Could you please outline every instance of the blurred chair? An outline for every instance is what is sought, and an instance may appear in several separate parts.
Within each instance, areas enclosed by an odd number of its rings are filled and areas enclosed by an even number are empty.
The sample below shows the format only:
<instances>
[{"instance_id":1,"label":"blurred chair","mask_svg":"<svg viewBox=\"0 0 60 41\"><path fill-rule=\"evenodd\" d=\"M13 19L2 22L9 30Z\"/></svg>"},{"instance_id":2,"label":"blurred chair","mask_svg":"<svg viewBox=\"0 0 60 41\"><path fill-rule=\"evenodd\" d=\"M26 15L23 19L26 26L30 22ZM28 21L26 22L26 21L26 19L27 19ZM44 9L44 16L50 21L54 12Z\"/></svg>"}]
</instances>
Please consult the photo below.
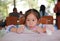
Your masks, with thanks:
<instances>
[{"instance_id":1,"label":"blurred chair","mask_svg":"<svg viewBox=\"0 0 60 41\"><path fill-rule=\"evenodd\" d=\"M2 30L2 27L0 27L0 30Z\"/></svg>"},{"instance_id":2,"label":"blurred chair","mask_svg":"<svg viewBox=\"0 0 60 41\"><path fill-rule=\"evenodd\" d=\"M39 19L39 24L48 24L48 20L45 18L43 17ZM43 28L43 31L46 32L46 28ZM42 25L41 25L42 27L44 26Z\"/></svg>"},{"instance_id":3,"label":"blurred chair","mask_svg":"<svg viewBox=\"0 0 60 41\"><path fill-rule=\"evenodd\" d=\"M53 24L53 16L43 16L43 18L46 18L48 22L48 24Z\"/></svg>"},{"instance_id":4,"label":"blurred chair","mask_svg":"<svg viewBox=\"0 0 60 41\"><path fill-rule=\"evenodd\" d=\"M53 17L51 16L44 16L39 19L39 23L44 24L48 24L46 25L50 24L53 24ZM46 28L43 28L44 32L46 32Z\"/></svg>"},{"instance_id":5,"label":"blurred chair","mask_svg":"<svg viewBox=\"0 0 60 41\"><path fill-rule=\"evenodd\" d=\"M42 18L39 19L39 23L44 24L48 24L47 19L42 17Z\"/></svg>"},{"instance_id":6,"label":"blurred chair","mask_svg":"<svg viewBox=\"0 0 60 41\"><path fill-rule=\"evenodd\" d=\"M18 18L13 16L8 16L10 17L6 17L6 26L11 25L17 25L17 22Z\"/></svg>"},{"instance_id":7,"label":"blurred chair","mask_svg":"<svg viewBox=\"0 0 60 41\"><path fill-rule=\"evenodd\" d=\"M19 20L19 24L22 25L20 24L24 24L25 18L26 17L21 17Z\"/></svg>"}]
</instances>

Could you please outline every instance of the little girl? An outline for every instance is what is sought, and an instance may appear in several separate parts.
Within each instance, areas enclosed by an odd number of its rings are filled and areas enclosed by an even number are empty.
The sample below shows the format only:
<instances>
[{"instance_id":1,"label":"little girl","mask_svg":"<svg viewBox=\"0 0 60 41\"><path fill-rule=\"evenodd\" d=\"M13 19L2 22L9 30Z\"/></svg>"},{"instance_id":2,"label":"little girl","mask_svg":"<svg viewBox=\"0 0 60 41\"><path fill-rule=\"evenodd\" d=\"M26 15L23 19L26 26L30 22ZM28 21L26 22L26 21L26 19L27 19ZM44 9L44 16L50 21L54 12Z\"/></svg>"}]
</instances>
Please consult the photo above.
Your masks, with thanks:
<instances>
[{"instance_id":1,"label":"little girl","mask_svg":"<svg viewBox=\"0 0 60 41\"><path fill-rule=\"evenodd\" d=\"M30 10L26 11L25 16L25 25L28 29L33 31L34 32L40 33L43 32L42 28L38 26L39 24L38 23L40 16L39 17L39 12L37 10L33 9L28 9Z\"/></svg>"},{"instance_id":2,"label":"little girl","mask_svg":"<svg viewBox=\"0 0 60 41\"><path fill-rule=\"evenodd\" d=\"M10 31L19 33L23 32L25 28L26 28L34 32L40 33L44 32L42 28L38 26L40 25L38 23L40 17L39 14L40 13L36 10L34 9L30 9L26 11L25 14L25 22L24 20L25 25L20 25L20 27L18 28L14 27L10 27L9 30Z\"/></svg>"}]
</instances>

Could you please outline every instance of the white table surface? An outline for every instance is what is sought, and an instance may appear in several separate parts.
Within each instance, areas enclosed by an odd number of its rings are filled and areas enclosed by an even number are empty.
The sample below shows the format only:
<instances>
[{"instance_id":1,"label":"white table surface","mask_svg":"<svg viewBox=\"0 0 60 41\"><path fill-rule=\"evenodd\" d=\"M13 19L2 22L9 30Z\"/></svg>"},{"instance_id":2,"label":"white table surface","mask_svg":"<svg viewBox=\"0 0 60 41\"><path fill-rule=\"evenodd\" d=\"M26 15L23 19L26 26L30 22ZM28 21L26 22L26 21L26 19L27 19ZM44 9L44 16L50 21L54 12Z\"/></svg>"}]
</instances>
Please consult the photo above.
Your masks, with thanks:
<instances>
[{"instance_id":1,"label":"white table surface","mask_svg":"<svg viewBox=\"0 0 60 41\"><path fill-rule=\"evenodd\" d=\"M14 33L13 32L5 33L1 38L0 36L0 41L60 41L60 30L58 30L53 33L51 34L53 35L42 34L38 34L33 32L29 33L31 32L27 33L25 32L20 34Z\"/></svg>"}]
</instances>

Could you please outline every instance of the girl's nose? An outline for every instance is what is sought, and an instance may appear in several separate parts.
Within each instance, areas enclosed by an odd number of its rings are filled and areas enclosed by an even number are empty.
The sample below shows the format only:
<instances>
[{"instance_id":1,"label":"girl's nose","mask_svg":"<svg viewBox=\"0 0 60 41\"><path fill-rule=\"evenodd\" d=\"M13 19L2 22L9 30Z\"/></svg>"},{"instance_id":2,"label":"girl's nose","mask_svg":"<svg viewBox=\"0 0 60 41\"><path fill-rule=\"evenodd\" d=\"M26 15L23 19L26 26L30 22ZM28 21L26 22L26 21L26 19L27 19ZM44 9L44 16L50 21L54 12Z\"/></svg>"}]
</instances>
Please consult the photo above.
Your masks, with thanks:
<instances>
[{"instance_id":1,"label":"girl's nose","mask_svg":"<svg viewBox=\"0 0 60 41\"><path fill-rule=\"evenodd\" d=\"M32 22L29 23L32 24Z\"/></svg>"}]
</instances>

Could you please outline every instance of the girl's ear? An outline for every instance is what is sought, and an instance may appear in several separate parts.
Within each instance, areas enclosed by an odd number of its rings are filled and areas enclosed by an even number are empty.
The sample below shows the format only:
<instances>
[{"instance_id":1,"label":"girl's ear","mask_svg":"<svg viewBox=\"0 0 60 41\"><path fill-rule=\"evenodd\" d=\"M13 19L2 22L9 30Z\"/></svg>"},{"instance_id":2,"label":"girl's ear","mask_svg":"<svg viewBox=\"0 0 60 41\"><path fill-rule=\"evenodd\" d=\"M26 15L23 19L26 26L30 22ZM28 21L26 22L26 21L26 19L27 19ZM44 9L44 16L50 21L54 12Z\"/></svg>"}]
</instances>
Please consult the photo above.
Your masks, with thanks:
<instances>
[{"instance_id":1,"label":"girl's ear","mask_svg":"<svg viewBox=\"0 0 60 41\"><path fill-rule=\"evenodd\" d=\"M40 24L39 22L40 20L40 18L37 22L37 24Z\"/></svg>"},{"instance_id":2,"label":"girl's ear","mask_svg":"<svg viewBox=\"0 0 60 41\"><path fill-rule=\"evenodd\" d=\"M24 25L27 26L26 21Z\"/></svg>"}]
</instances>

